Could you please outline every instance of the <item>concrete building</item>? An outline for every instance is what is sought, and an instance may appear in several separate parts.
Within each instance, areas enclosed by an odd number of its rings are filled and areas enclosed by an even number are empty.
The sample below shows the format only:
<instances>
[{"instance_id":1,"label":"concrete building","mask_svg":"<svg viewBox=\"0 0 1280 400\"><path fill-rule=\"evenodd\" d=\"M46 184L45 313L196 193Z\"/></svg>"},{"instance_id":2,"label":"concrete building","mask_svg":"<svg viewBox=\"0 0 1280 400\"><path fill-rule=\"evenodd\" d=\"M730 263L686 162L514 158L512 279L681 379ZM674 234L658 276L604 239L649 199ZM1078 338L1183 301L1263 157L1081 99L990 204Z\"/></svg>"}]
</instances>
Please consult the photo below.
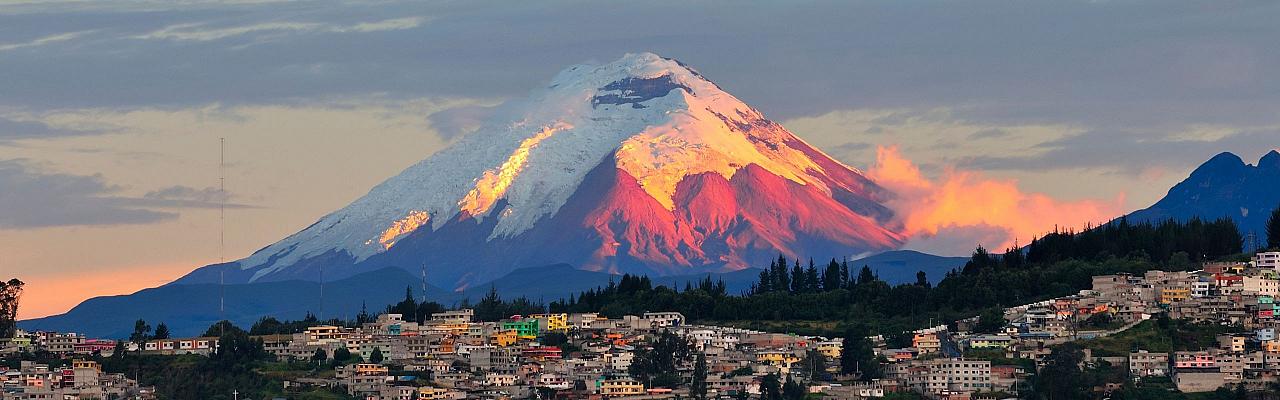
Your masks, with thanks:
<instances>
[{"instance_id":1,"label":"concrete building","mask_svg":"<svg viewBox=\"0 0 1280 400\"><path fill-rule=\"evenodd\" d=\"M1169 368L1169 354L1161 352L1154 353L1144 350L1140 350L1129 354L1128 361L1130 377L1135 379L1140 378L1156 376L1160 377L1167 376Z\"/></svg>"},{"instance_id":2,"label":"concrete building","mask_svg":"<svg viewBox=\"0 0 1280 400\"><path fill-rule=\"evenodd\" d=\"M1254 267L1258 268L1275 270L1280 269L1280 252L1260 252L1255 254L1252 260Z\"/></svg>"}]
</instances>

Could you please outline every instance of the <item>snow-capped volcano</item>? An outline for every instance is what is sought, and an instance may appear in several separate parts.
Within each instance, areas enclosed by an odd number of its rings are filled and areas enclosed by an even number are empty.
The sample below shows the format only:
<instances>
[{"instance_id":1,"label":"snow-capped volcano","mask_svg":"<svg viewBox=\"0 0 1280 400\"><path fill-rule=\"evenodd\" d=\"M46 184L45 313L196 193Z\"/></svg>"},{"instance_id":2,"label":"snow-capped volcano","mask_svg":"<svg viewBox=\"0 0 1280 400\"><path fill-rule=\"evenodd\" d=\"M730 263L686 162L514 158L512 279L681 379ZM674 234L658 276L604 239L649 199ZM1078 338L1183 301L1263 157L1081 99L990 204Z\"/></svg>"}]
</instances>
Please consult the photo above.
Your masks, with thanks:
<instances>
[{"instance_id":1,"label":"snow-capped volcano","mask_svg":"<svg viewBox=\"0 0 1280 400\"><path fill-rule=\"evenodd\" d=\"M455 288L492 279L518 268L564 262L588 270L665 274L734 269L765 264L780 253L790 256L836 257L897 247L905 240L891 221L893 212L880 204L891 195L856 171L817 150L680 62L641 52L607 64L571 66L526 99L505 104L494 119L452 145L371 189L368 194L297 233L236 262L201 268L179 282L210 281L223 272L228 281L264 281L290 279L333 279L391 265L414 270L426 264L431 282Z\"/></svg>"}]
</instances>

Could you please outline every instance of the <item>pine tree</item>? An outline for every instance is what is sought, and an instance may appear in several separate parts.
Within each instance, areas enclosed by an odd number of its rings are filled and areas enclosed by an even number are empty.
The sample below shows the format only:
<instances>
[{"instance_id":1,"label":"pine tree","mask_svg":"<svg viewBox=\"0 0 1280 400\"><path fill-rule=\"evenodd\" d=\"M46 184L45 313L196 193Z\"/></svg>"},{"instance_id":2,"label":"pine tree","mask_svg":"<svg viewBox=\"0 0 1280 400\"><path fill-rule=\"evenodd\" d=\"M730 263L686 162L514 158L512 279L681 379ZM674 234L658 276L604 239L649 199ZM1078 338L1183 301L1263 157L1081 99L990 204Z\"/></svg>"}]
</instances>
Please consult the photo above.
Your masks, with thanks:
<instances>
[{"instance_id":1,"label":"pine tree","mask_svg":"<svg viewBox=\"0 0 1280 400\"><path fill-rule=\"evenodd\" d=\"M848 261L846 260L841 263L840 272L840 286L843 288L851 288L850 279L850 272L848 266Z\"/></svg>"},{"instance_id":2,"label":"pine tree","mask_svg":"<svg viewBox=\"0 0 1280 400\"><path fill-rule=\"evenodd\" d=\"M818 271L811 257L808 267L805 270L805 279L804 292L816 292L820 290L821 284Z\"/></svg>"},{"instance_id":3,"label":"pine tree","mask_svg":"<svg viewBox=\"0 0 1280 400\"><path fill-rule=\"evenodd\" d=\"M879 363L874 356L874 349L869 339L867 339L868 331L865 326L855 325L847 330L842 340L842 347L840 363L841 373L845 374L860 373L859 380L868 381L880 377Z\"/></svg>"},{"instance_id":4,"label":"pine tree","mask_svg":"<svg viewBox=\"0 0 1280 400\"><path fill-rule=\"evenodd\" d=\"M374 322L373 317L369 314L367 310L366 303L362 301L362 305L361 310L356 319L357 324L362 325L366 323Z\"/></svg>"},{"instance_id":5,"label":"pine tree","mask_svg":"<svg viewBox=\"0 0 1280 400\"><path fill-rule=\"evenodd\" d=\"M382 352L379 347L375 347L370 356L369 361L374 364L380 364L384 361L384 356Z\"/></svg>"},{"instance_id":6,"label":"pine tree","mask_svg":"<svg viewBox=\"0 0 1280 400\"><path fill-rule=\"evenodd\" d=\"M804 385L794 381L788 376L786 382L783 386L782 394L784 400L803 400L806 395L806 391Z\"/></svg>"},{"instance_id":7,"label":"pine tree","mask_svg":"<svg viewBox=\"0 0 1280 400\"><path fill-rule=\"evenodd\" d=\"M759 281L754 288L753 293L766 293L771 291L772 277L771 279L770 273L772 266L771 264L770 269L762 270L759 275Z\"/></svg>"},{"instance_id":8,"label":"pine tree","mask_svg":"<svg viewBox=\"0 0 1280 400\"><path fill-rule=\"evenodd\" d=\"M690 394L694 399L701 400L706 400L708 384L707 383L708 369L704 353L699 353L696 359L690 386Z\"/></svg>"},{"instance_id":9,"label":"pine tree","mask_svg":"<svg viewBox=\"0 0 1280 400\"><path fill-rule=\"evenodd\" d=\"M872 270L866 265L864 265L859 272L856 283L859 285L864 285L872 283L878 279Z\"/></svg>"},{"instance_id":10,"label":"pine tree","mask_svg":"<svg viewBox=\"0 0 1280 400\"><path fill-rule=\"evenodd\" d=\"M773 279L773 283L770 288L774 291L787 292L791 287L791 280L788 273L787 268L788 263L784 256L780 256L777 264L772 267L771 272Z\"/></svg>"},{"instance_id":11,"label":"pine tree","mask_svg":"<svg viewBox=\"0 0 1280 400\"><path fill-rule=\"evenodd\" d=\"M921 270L917 272L916 277L916 285L922 287L929 288L931 285L928 280L925 272Z\"/></svg>"},{"instance_id":12,"label":"pine tree","mask_svg":"<svg viewBox=\"0 0 1280 400\"><path fill-rule=\"evenodd\" d=\"M760 385L760 398L763 400L781 400L783 399L780 380L778 374L770 373L762 378Z\"/></svg>"},{"instance_id":13,"label":"pine tree","mask_svg":"<svg viewBox=\"0 0 1280 400\"><path fill-rule=\"evenodd\" d=\"M841 288L840 268L840 264L833 258L825 269L822 275L822 290L829 291L839 289Z\"/></svg>"},{"instance_id":14,"label":"pine tree","mask_svg":"<svg viewBox=\"0 0 1280 400\"><path fill-rule=\"evenodd\" d=\"M166 324L160 322L155 328L152 338L157 340L162 339L169 339L170 335L169 329Z\"/></svg>"}]
</instances>

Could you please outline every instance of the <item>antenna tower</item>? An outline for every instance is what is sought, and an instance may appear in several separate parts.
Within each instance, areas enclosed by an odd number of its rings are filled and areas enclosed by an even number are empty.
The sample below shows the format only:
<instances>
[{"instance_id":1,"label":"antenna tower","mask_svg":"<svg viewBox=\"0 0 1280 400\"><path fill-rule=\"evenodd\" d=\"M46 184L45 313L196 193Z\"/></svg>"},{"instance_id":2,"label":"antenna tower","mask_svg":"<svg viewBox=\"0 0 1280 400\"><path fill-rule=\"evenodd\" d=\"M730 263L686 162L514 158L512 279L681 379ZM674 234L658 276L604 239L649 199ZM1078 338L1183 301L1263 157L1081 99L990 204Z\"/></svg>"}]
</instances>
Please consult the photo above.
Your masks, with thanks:
<instances>
[{"instance_id":1,"label":"antenna tower","mask_svg":"<svg viewBox=\"0 0 1280 400\"><path fill-rule=\"evenodd\" d=\"M225 270L223 265L225 262L225 204L226 200L225 189L225 138L219 138L220 148L218 173L219 171L219 283L219 311L221 320L226 320L225 311ZM225 334L225 324L220 323L221 329L220 334Z\"/></svg>"}]
</instances>

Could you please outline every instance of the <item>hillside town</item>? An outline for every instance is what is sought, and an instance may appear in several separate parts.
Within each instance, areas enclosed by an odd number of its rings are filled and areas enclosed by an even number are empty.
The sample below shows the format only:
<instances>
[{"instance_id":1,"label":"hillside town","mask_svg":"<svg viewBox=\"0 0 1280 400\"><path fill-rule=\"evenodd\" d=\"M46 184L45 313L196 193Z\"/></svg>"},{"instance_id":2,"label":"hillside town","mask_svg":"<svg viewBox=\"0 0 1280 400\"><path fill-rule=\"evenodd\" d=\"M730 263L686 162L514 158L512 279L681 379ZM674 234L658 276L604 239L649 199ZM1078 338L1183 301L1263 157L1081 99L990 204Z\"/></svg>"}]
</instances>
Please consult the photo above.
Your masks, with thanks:
<instances>
[{"instance_id":1,"label":"hillside town","mask_svg":"<svg viewBox=\"0 0 1280 400\"><path fill-rule=\"evenodd\" d=\"M352 362L332 364L332 372L282 381L282 394L324 387L358 399L571 398L768 398L784 386L800 395L847 399L876 398L902 393L930 399L1017 398L1030 384L1028 377L1047 366L1055 348L1071 342L1083 346L1082 365L1108 364L1125 371L1124 378L1136 382L1167 380L1179 391L1189 393L1240 387L1257 391L1273 390L1280 381L1280 341L1274 300L1280 295L1280 253L1258 253L1250 263L1208 263L1198 270L1093 276L1092 288L1076 294L1004 309L1004 322L986 325L977 317L914 331L909 348L889 348L883 336L866 337L879 368L847 366L849 340L759 331L694 323L678 312L649 312L610 319L596 313L552 313L516 315L494 322L478 322L471 308L434 313L420 323L389 312L358 326L316 325L297 333L253 336L275 359L319 365L340 357ZM134 342L94 339L71 333L21 331L3 344L3 354L46 352L66 361L56 366L26 361L0 368L3 399L92 399L155 398L152 389L121 373L104 373L96 359L124 351L155 355L211 355L218 351L218 337L168 338ZM1119 354L1094 345L1156 319L1227 328L1199 348L1163 351L1134 344ZM1109 382L1093 390L1103 392L1126 382ZM666 359L672 371L650 364Z\"/></svg>"}]
</instances>

